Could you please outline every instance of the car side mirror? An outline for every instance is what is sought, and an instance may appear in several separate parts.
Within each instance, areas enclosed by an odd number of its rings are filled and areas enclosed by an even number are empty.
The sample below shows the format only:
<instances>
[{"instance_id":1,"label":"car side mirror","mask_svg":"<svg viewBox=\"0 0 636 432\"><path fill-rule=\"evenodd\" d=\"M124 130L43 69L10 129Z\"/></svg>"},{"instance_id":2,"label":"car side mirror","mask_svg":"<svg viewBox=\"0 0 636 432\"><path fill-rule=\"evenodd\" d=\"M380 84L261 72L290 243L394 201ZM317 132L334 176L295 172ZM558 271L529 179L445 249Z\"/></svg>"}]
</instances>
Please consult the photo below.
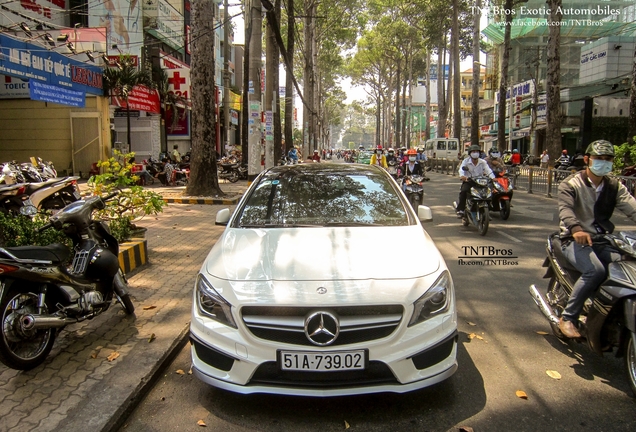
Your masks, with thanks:
<instances>
[{"instance_id":1,"label":"car side mirror","mask_svg":"<svg viewBox=\"0 0 636 432\"><path fill-rule=\"evenodd\" d=\"M418 208L418 219L422 222L432 222L433 220L432 210L428 207L427 206L419 205Z\"/></svg>"},{"instance_id":2,"label":"car side mirror","mask_svg":"<svg viewBox=\"0 0 636 432\"><path fill-rule=\"evenodd\" d=\"M229 208L225 208L218 211L216 216L215 225L218 225L227 226L228 223L230 219L231 214Z\"/></svg>"}]
</instances>

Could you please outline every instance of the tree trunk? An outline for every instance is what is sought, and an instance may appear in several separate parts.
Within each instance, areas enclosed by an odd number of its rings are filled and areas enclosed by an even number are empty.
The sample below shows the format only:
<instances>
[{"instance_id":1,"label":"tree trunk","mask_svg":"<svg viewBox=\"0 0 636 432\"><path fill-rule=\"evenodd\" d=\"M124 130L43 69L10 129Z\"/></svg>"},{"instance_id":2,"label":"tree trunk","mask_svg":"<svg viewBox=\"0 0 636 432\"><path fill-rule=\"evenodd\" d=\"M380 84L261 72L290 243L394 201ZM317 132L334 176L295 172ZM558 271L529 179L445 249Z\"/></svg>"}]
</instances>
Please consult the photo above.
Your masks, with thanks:
<instances>
[{"instance_id":1,"label":"tree trunk","mask_svg":"<svg viewBox=\"0 0 636 432\"><path fill-rule=\"evenodd\" d=\"M506 99L506 93L508 89L508 75L511 33L512 14L506 14L505 19L504 45L502 54L499 93L497 129L497 146L501 153L507 148L506 139L506 110L507 106ZM513 0L505 0L504 10L512 10L513 6ZM513 133L510 129L509 134Z\"/></svg>"},{"instance_id":2,"label":"tree trunk","mask_svg":"<svg viewBox=\"0 0 636 432\"><path fill-rule=\"evenodd\" d=\"M274 166L281 158L283 153L282 142L281 117L281 110L279 90L279 82L280 52L280 48L278 45L278 40L274 36L275 42L274 49L274 53L276 61L276 65L274 73L274 98L273 103L274 115L273 113L274 121ZM280 28L281 10L281 0L275 0L275 15L278 29Z\"/></svg>"},{"instance_id":3,"label":"tree trunk","mask_svg":"<svg viewBox=\"0 0 636 432\"><path fill-rule=\"evenodd\" d=\"M562 14L560 11L562 4L562 0L548 0L548 7L550 10L548 15L549 35L547 50L546 103L547 113L547 119L546 142L550 160L555 161L561 153L562 146L561 133L560 85L560 28L557 24L553 26L549 23L554 23L558 24L562 18Z\"/></svg>"},{"instance_id":4,"label":"tree trunk","mask_svg":"<svg viewBox=\"0 0 636 432\"><path fill-rule=\"evenodd\" d=\"M210 119L214 118L215 106L215 87L214 74L215 66L214 51L208 48L215 46L213 25L214 21L214 3L209 0L194 0L192 4L192 54L191 58L192 106L192 136L191 143L192 147L190 167L190 178L186 191L187 195L196 196L225 195L219 188L217 173L215 144L216 140L215 124Z\"/></svg>"},{"instance_id":5,"label":"tree trunk","mask_svg":"<svg viewBox=\"0 0 636 432\"><path fill-rule=\"evenodd\" d=\"M266 45L265 52L265 82L264 109L266 122L265 143L265 168L269 168L275 165L274 153L275 141L274 142L273 128L267 131L268 127L273 127L274 120L273 115L274 110L273 106L274 100L274 93L278 86L277 75L275 71L279 68L279 61L276 52L276 42L272 24L268 23L266 27L266 32L265 41ZM269 13L266 18L269 22L273 14ZM267 124L268 118L271 123Z\"/></svg>"},{"instance_id":6,"label":"tree trunk","mask_svg":"<svg viewBox=\"0 0 636 432\"><path fill-rule=\"evenodd\" d=\"M288 68L286 70L285 110L285 155L293 146L293 82L292 78L293 72L294 35L295 30L294 9L294 0L287 0L287 14L288 18L287 27L287 50L289 62Z\"/></svg>"},{"instance_id":7,"label":"tree trunk","mask_svg":"<svg viewBox=\"0 0 636 432\"><path fill-rule=\"evenodd\" d=\"M473 32L473 73L472 77L473 81L472 85L471 104L471 129L470 138L471 144L475 144L480 145L479 132L480 128L479 113L479 83L481 75L480 52L480 45L479 41L480 33L480 0L476 0L474 11Z\"/></svg>"},{"instance_id":8,"label":"tree trunk","mask_svg":"<svg viewBox=\"0 0 636 432\"><path fill-rule=\"evenodd\" d=\"M431 111L430 101L431 97L430 81L430 52L427 47L426 54L426 101L425 140L430 139L431 131L430 123Z\"/></svg>"},{"instance_id":9,"label":"tree trunk","mask_svg":"<svg viewBox=\"0 0 636 432\"><path fill-rule=\"evenodd\" d=\"M453 136L458 139L460 143L463 142L462 137L461 93L461 68L459 51L459 27L458 18L459 0L453 0L452 41L452 50L454 71L453 78Z\"/></svg>"},{"instance_id":10,"label":"tree trunk","mask_svg":"<svg viewBox=\"0 0 636 432\"><path fill-rule=\"evenodd\" d=\"M253 87L250 90L249 103L246 111L249 113L250 119L254 121L250 126L249 136L248 173L248 181L253 181L261 171L261 114L262 110L261 97L261 76L262 36L262 8L260 2L256 1L251 4L250 12L251 28L252 32L250 40L250 58L245 60L249 62L250 66L249 73L251 83Z\"/></svg>"},{"instance_id":11,"label":"tree trunk","mask_svg":"<svg viewBox=\"0 0 636 432\"><path fill-rule=\"evenodd\" d=\"M446 118L445 100L446 100L444 79L445 53L445 36L441 41L437 51L442 55L438 55L437 74L437 92L438 110L437 133L437 138L442 138L445 136Z\"/></svg>"},{"instance_id":12,"label":"tree trunk","mask_svg":"<svg viewBox=\"0 0 636 432\"><path fill-rule=\"evenodd\" d=\"M248 15L245 24L245 36L243 71L243 86L241 118L241 125L242 129L241 134L241 149L242 163L248 165L249 135L250 126L249 128L250 113L249 99L249 85L251 76L249 72L250 68L250 56L251 34L252 28L251 21Z\"/></svg>"},{"instance_id":13,"label":"tree trunk","mask_svg":"<svg viewBox=\"0 0 636 432\"><path fill-rule=\"evenodd\" d=\"M401 58L397 62L396 84L395 89L395 125L394 123L395 144L396 148L402 148L401 133L401 101L400 97L401 91Z\"/></svg>"}]
</instances>

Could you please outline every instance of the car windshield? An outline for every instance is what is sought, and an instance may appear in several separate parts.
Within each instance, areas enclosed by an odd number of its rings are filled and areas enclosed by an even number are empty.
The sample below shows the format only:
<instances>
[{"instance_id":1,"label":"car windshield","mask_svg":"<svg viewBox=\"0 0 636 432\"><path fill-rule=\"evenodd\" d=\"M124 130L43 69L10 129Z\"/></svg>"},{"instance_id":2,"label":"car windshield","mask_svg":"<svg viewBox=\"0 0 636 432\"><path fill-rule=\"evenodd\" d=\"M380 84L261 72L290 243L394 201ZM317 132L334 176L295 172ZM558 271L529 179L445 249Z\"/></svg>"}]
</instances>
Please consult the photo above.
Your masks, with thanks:
<instances>
[{"instance_id":1,"label":"car windshield","mask_svg":"<svg viewBox=\"0 0 636 432\"><path fill-rule=\"evenodd\" d=\"M343 173L333 170L317 171L319 170L301 171L288 170L269 173L262 177L238 215L235 226L240 227L271 227L330 226L370 226L375 225L386 226L409 225L409 220L406 211L395 189L387 176L366 171L358 173L354 172Z\"/></svg>"}]
</instances>

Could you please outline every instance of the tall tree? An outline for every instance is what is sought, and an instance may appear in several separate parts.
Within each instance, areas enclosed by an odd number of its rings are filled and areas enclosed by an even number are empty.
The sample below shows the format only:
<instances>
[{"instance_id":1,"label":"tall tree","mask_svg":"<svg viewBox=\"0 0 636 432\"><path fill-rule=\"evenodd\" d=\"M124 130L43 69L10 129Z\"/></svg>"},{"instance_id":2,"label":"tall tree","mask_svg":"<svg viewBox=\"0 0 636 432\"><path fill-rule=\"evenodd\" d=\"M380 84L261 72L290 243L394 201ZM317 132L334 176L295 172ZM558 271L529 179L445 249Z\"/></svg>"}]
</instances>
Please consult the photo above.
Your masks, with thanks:
<instances>
[{"instance_id":1,"label":"tall tree","mask_svg":"<svg viewBox=\"0 0 636 432\"><path fill-rule=\"evenodd\" d=\"M549 31L549 36L547 50L546 102L547 118L546 140L548 152L551 160L556 160L560 154L562 146L561 133L560 85L560 29L559 24L562 19L562 0L547 0L549 11L548 19Z\"/></svg>"},{"instance_id":2,"label":"tall tree","mask_svg":"<svg viewBox=\"0 0 636 432\"><path fill-rule=\"evenodd\" d=\"M470 138L471 144L479 144L479 96L481 71L480 54L480 19L481 15L480 10L480 0L475 0L473 28L473 66L471 102L471 127Z\"/></svg>"},{"instance_id":3,"label":"tall tree","mask_svg":"<svg viewBox=\"0 0 636 432\"><path fill-rule=\"evenodd\" d=\"M632 71L630 95L630 107L629 116L628 131L627 142L636 145L636 46L634 52L634 61Z\"/></svg>"},{"instance_id":4,"label":"tall tree","mask_svg":"<svg viewBox=\"0 0 636 432\"><path fill-rule=\"evenodd\" d=\"M295 33L294 6L294 0L287 0L287 51L289 64L287 65L289 70L286 73L285 96L285 130L284 134L285 138L285 147L284 151L287 153L293 146L293 94L294 96L293 87L293 60Z\"/></svg>"},{"instance_id":5,"label":"tall tree","mask_svg":"<svg viewBox=\"0 0 636 432\"><path fill-rule=\"evenodd\" d=\"M508 89L508 76L510 49L512 13L507 13L505 16L505 21L504 38L503 51L501 54L500 80L498 97L499 101L498 105L497 134L497 147L502 153L507 147L505 136L506 124L506 111L507 107L506 100L506 93ZM508 11L512 11L513 5L513 0L505 0L504 6L504 10ZM508 134L512 134L511 127ZM509 95L512 99L512 90ZM513 115L512 112L508 114Z\"/></svg>"},{"instance_id":6,"label":"tall tree","mask_svg":"<svg viewBox=\"0 0 636 432\"><path fill-rule=\"evenodd\" d=\"M190 167L190 180L186 189L187 195L198 196L225 195L219 188L217 173L216 158L216 132L214 122L209 120L214 118L215 110L215 64L214 51L211 47L215 47L214 12L214 2L210 0L192 0L192 41L191 70L192 94L192 134L191 143L192 147Z\"/></svg>"}]
</instances>

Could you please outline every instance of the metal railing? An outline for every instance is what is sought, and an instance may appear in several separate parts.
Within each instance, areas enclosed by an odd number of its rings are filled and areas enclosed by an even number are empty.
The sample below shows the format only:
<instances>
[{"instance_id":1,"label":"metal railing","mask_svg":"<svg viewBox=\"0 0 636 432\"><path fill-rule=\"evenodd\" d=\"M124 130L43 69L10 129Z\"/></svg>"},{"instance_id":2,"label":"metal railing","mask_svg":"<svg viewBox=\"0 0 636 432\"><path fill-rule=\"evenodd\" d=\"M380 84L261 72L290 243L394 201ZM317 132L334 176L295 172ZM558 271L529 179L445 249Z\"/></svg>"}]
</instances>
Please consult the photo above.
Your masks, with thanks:
<instances>
[{"instance_id":1,"label":"metal railing","mask_svg":"<svg viewBox=\"0 0 636 432\"><path fill-rule=\"evenodd\" d=\"M558 190L559 183L573 173L577 171L573 169L569 171L521 165L513 167L508 166L507 170L512 179L512 183L515 190L523 190L529 193L534 193L543 194L549 197L556 197ZM430 166L432 171L453 176L458 176L459 164L462 162L458 160L442 159L435 159L431 158L426 162L426 166ZM616 176L626 187L633 196L636 191L636 177L632 177Z\"/></svg>"}]
</instances>

